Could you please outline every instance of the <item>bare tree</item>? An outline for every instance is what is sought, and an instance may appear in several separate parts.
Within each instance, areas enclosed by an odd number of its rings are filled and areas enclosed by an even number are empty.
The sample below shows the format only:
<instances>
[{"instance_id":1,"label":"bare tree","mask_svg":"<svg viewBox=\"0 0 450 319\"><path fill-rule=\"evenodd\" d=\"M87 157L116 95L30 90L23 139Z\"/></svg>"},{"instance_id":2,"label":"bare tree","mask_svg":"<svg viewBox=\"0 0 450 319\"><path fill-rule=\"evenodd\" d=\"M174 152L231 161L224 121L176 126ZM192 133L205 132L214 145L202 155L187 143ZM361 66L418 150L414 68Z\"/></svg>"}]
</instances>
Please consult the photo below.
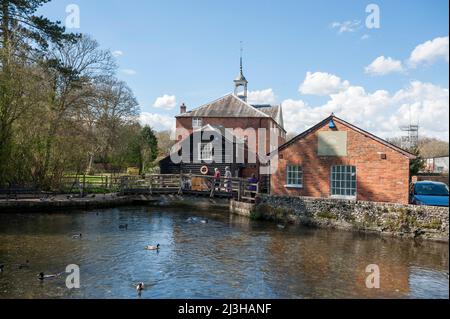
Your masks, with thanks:
<instances>
[{"instance_id":1,"label":"bare tree","mask_svg":"<svg viewBox=\"0 0 450 319\"><path fill-rule=\"evenodd\" d=\"M170 155L170 151L172 147L172 146L177 142L173 140L171 138L171 131L167 130L155 133L158 141L158 145L159 153L158 155L164 157Z\"/></svg>"},{"instance_id":2,"label":"bare tree","mask_svg":"<svg viewBox=\"0 0 450 319\"><path fill-rule=\"evenodd\" d=\"M87 171L91 171L93 160L96 155L100 155L105 164L111 151L120 140L121 126L133 123L139 111L138 104L131 90L125 83L114 78L109 78L103 77L91 87L94 92L80 113L80 120L85 126L87 130L91 147L88 155L89 159Z\"/></svg>"},{"instance_id":3,"label":"bare tree","mask_svg":"<svg viewBox=\"0 0 450 319\"><path fill-rule=\"evenodd\" d=\"M435 138L422 138L419 142L419 150L422 157L426 158L439 157L448 156L449 154L449 143L446 141L439 140Z\"/></svg>"},{"instance_id":4,"label":"bare tree","mask_svg":"<svg viewBox=\"0 0 450 319\"><path fill-rule=\"evenodd\" d=\"M59 154L53 151L53 144L58 133L63 127L64 120L74 116L79 112L79 108L86 104L85 100L90 98L95 94L93 83L104 77L111 77L116 67L111 52L100 49L98 43L94 40L87 36L81 36L75 41L69 40L54 46L49 54L45 59L42 66L47 71L48 83L50 83L48 117L46 140L42 170L40 173L40 181L45 180L51 167L51 164ZM52 167L53 172L56 167Z\"/></svg>"}]
</instances>

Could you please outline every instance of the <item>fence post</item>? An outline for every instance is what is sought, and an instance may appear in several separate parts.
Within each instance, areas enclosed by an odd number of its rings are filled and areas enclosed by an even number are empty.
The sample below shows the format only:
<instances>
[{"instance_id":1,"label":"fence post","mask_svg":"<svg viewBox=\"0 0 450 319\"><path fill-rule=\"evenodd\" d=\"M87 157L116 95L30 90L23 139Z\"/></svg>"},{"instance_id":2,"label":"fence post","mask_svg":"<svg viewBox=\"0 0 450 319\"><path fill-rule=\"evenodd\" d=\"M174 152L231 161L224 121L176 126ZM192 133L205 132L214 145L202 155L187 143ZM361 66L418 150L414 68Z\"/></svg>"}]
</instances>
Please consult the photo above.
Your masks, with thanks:
<instances>
[{"instance_id":1,"label":"fence post","mask_svg":"<svg viewBox=\"0 0 450 319\"><path fill-rule=\"evenodd\" d=\"M211 189L210 194L210 198L213 198L214 197L215 187L215 178L212 178Z\"/></svg>"},{"instance_id":2,"label":"fence post","mask_svg":"<svg viewBox=\"0 0 450 319\"><path fill-rule=\"evenodd\" d=\"M84 172L83 177L82 184L81 197L83 198L85 195L85 191L86 179L86 175Z\"/></svg>"},{"instance_id":3,"label":"fence post","mask_svg":"<svg viewBox=\"0 0 450 319\"><path fill-rule=\"evenodd\" d=\"M180 172L180 176L179 181L180 185L179 186L179 190L178 194L181 195L182 195L183 191L183 174L184 173Z\"/></svg>"},{"instance_id":4,"label":"fence post","mask_svg":"<svg viewBox=\"0 0 450 319\"><path fill-rule=\"evenodd\" d=\"M243 180L239 179L238 192L238 201L241 201L242 193L242 181Z\"/></svg>"},{"instance_id":5,"label":"fence post","mask_svg":"<svg viewBox=\"0 0 450 319\"><path fill-rule=\"evenodd\" d=\"M124 193L124 189L125 185L124 186L125 181L124 180L124 176L120 176L119 179L119 190L121 195L125 194Z\"/></svg>"},{"instance_id":6,"label":"fence post","mask_svg":"<svg viewBox=\"0 0 450 319\"><path fill-rule=\"evenodd\" d=\"M153 177L154 177L152 173L149 177L149 190L151 196L153 193Z\"/></svg>"}]
</instances>

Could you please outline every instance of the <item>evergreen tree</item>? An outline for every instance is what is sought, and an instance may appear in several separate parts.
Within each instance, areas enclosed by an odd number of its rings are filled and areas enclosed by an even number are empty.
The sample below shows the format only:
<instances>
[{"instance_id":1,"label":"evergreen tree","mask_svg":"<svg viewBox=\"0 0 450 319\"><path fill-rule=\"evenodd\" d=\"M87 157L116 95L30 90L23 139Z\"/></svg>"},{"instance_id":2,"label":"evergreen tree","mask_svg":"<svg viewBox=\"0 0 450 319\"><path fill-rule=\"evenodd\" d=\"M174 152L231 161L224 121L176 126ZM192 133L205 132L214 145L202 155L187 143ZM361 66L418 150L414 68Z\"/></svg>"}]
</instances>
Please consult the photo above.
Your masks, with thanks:
<instances>
[{"instance_id":1,"label":"evergreen tree","mask_svg":"<svg viewBox=\"0 0 450 319\"><path fill-rule=\"evenodd\" d=\"M421 157L419 148L417 147L407 150L411 153L417 156L416 157L416 158L410 161L410 176L416 176L425 166L425 160Z\"/></svg>"},{"instance_id":2,"label":"evergreen tree","mask_svg":"<svg viewBox=\"0 0 450 319\"><path fill-rule=\"evenodd\" d=\"M145 160L149 162L152 162L157 158L158 154L158 142L154 132L149 126L144 126L141 131L141 135L144 145L148 150L148 152L147 156Z\"/></svg>"},{"instance_id":3,"label":"evergreen tree","mask_svg":"<svg viewBox=\"0 0 450 319\"><path fill-rule=\"evenodd\" d=\"M22 84L27 76L25 70L30 61L37 56L43 56L51 43L58 43L64 40L75 40L77 36L67 34L59 22L53 22L42 16L35 15L38 8L50 0L0 0L0 142L0 184L4 183L7 178L12 146L13 126L14 122L23 115L26 109L22 100L26 93Z\"/></svg>"}]
</instances>

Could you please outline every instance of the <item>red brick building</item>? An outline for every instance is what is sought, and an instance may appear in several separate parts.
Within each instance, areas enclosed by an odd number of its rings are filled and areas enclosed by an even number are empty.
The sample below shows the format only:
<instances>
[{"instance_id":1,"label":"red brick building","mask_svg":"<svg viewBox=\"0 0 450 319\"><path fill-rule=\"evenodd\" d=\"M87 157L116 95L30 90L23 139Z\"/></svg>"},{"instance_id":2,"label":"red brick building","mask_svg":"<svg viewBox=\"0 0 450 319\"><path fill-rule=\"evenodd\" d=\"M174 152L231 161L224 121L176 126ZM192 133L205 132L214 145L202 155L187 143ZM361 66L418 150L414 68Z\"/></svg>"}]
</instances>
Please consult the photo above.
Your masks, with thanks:
<instances>
[{"instance_id":1,"label":"red brick building","mask_svg":"<svg viewBox=\"0 0 450 319\"><path fill-rule=\"evenodd\" d=\"M242 131L235 131L236 135L241 138L248 138L246 129L251 129L256 131L263 127L266 131L265 140L270 141L270 130L274 129L278 137L278 145L285 143L286 132L283 126L283 118L281 105L251 105L235 94L231 93L224 96L216 100L189 111L188 112L183 104L180 109L180 113L176 118L176 130L184 129L186 136L178 137L182 139L196 130L198 130L207 125L221 129L225 128L234 129L242 129ZM259 141L258 134L256 134L256 146L258 147ZM266 143L266 151L270 152L269 143Z\"/></svg>"},{"instance_id":2,"label":"red brick building","mask_svg":"<svg viewBox=\"0 0 450 319\"><path fill-rule=\"evenodd\" d=\"M265 157L272 150L285 143L286 133L284 127L282 109L281 105L257 104L247 102L247 81L243 74L242 61L239 75L234 81L234 93L228 94L213 101L190 110L189 111L184 103L180 106L180 114L176 116L176 132L177 140L181 146L190 145L191 156L179 163L171 163L171 156L167 157L160 162L161 173L178 173L182 171L199 174L202 167L206 166L209 172L213 172L216 167L224 173L224 167L230 167L234 176L249 177L253 174L259 175L261 163L266 163L257 155L261 154ZM232 156L221 156L219 161L209 160L216 154L220 155L221 151L216 153L212 142L209 138L209 132L216 131L225 134L227 128L233 130L231 138L236 148L245 148L245 156L244 163L233 163ZM202 140L193 142L193 132L202 134ZM250 153L255 155L255 159L247 157ZM193 158L200 162L192 162ZM267 183L268 185L268 176L266 176ZM203 135L207 137L204 140ZM258 150L261 145L261 151Z\"/></svg>"},{"instance_id":3,"label":"red brick building","mask_svg":"<svg viewBox=\"0 0 450 319\"><path fill-rule=\"evenodd\" d=\"M270 182L271 194L276 195L301 196L319 197L326 198L330 197L382 202L391 202L407 204L409 200L409 162L415 156L357 127L332 115L313 127L297 136L280 147L278 151L278 170L272 173Z\"/></svg>"}]
</instances>

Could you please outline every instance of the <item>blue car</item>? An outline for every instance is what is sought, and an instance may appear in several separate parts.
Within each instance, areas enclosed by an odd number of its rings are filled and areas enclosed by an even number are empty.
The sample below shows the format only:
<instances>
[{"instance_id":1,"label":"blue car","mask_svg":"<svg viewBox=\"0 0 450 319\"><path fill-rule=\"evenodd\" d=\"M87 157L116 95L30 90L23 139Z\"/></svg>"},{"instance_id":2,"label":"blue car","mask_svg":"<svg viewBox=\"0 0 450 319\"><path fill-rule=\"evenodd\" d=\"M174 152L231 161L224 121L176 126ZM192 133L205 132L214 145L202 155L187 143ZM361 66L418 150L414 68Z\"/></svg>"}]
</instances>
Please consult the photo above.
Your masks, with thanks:
<instances>
[{"instance_id":1,"label":"blue car","mask_svg":"<svg viewBox=\"0 0 450 319\"><path fill-rule=\"evenodd\" d=\"M415 205L419 205L440 206L449 207L449 189L447 185L443 183L439 182L427 181L419 181L412 185L411 199L411 203Z\"/></svg>"}]
</instances>

